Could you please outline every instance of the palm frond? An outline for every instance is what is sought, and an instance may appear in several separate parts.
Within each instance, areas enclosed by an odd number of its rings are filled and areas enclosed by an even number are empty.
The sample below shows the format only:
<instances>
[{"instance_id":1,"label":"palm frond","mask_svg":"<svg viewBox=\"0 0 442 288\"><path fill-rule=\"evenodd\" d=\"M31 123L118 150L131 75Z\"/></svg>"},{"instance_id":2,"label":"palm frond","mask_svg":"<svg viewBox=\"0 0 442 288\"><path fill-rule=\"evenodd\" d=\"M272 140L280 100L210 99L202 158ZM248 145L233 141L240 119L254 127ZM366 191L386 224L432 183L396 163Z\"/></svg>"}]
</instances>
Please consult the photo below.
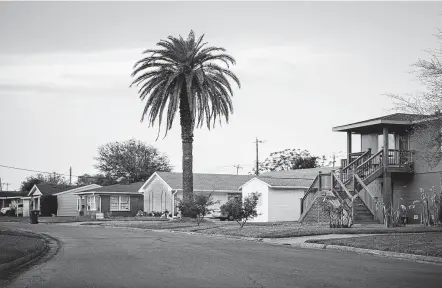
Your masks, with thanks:
<instances>
[{"instance_id":1,"label":"palm frond","mask_svg":"<svg viewBox=\"0 0 442 288\"><path fill-rule=\"evenodd\" d=\"M226 53L225 49L221 47L207 47L207 42L203 42L204 34L197 38L191 30L186 39L180 36L176 37L170 36L164 40L160 40L157 44L158 49L147 49L143 50L144 57L135 63L131 75L134 79L130 86L137 86L139 96L142 101L146 100L141 121L148 117L149 127L155 125L157 119L160 127L165 116L166 128L165 137L171 128L178 110L186 117L190 117L191 128L202 127L205 123L209 130L213 123L215 128L215 121L224 118L228 123L230 114L233 113L233 105L232 101L233 91L231 84L231 79L240 89L241 85L237 76L229 69L229 65L236 63L234 58ZM180 105L180 101L185 101L185 105ZM188 108L188 111L180 111ZM161 132L159 127L158 136ZM224 64L226 68L220 64Z\"/></svg>"}]
</instances>

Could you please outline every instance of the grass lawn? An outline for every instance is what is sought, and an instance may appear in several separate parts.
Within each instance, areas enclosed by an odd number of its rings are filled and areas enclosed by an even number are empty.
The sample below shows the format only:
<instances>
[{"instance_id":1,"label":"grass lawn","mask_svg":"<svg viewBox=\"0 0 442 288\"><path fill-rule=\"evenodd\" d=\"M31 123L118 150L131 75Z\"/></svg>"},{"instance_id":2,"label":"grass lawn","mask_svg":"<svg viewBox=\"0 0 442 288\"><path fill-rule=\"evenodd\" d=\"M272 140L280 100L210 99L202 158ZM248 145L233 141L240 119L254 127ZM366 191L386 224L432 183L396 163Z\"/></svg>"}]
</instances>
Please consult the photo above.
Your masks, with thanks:
<instances>
[{"instance_id":1,"label":"grass lawn","mask_svg":"<svg viewBox=\"0 0 442 288\"><path fill-rule=\"evenodd\" d=\"M152 222L132 221L128 222L120 221L112 221L100 224L104 226L123 227L131 227L145 229L155 229L194 232L211 235L224 235L240 237L265 238L282 238L331 234L380 234L403 233L430 232L442 232L442 227L431 227L411 226L403 228L386 228L381 225L376 225L348 228L329 228L326 226L308 226L293 222L263 223L247 223L242 230L236 222L225 222L205 220L198 227L195 220L176 220L165 222Z\"/></svg>"},{"instance_id":2,"label":"grass lawn","mask_svg":"<svg viewBox=\"0 0 442 288\"><path fill-rule=\"evenodd\" d=\"M16 259L24 256L43 247L45 244L44 240L34 237L23 236L4 234L0 234L0 264L6 263L12 261Z\"/></svg>"},{"instance_id":3,"label":"grass lawn","mask_svg":"<svg viewBox=\"0 0 442 288\"><path fill-rule=\"evenodd\" d=\"M442 232L432 232L434 233L398 234L367 236L362 237L341 239L317 240L309 240L306 242L315 243L319 243L336 245L349 246L360 248L380 250L422 255L429 256L442 257Z\"/></svg>"}]
</instances>

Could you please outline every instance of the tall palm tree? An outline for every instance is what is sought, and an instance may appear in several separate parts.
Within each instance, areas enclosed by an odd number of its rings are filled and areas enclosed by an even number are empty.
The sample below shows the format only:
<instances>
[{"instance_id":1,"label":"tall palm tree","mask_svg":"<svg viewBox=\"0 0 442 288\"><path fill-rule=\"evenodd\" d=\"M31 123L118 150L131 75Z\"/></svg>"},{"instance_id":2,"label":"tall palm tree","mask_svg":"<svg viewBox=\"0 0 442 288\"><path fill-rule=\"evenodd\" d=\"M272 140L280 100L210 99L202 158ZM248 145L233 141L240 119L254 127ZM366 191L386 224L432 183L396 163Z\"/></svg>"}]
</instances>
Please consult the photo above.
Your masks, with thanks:
<instances>
[{"instance_id":1,"label":"tall palm tree","mask_svg":"<svg viewBox=\"0 0 442 288\"><path fill-rule=\"evenodd\" d=\"M187 39L169 36L167 40L161 40L157 43L158 49L148 49L143 52L146 56L134 65L132 75L134 79L132 85L139 87L139 96L143 102L147 98L141 121L148 117L149 127L154 125L157 118L159 127L158 133L159 137L163 115L166 119L166 127L165 138L172 125L178 108L180 117L182 143L183 195L186 200L193 196L193 132L195 127L203 127L204 121L209 129L215 126L215 121L224 117L228 124L229 114L233 113L232 97L233 93L229 80L233 80L240 88L240 82L236 75L229 70L229 64L235 64L234 58L225 53L226 49L218 47L204 47L207 43L203 43L204 34L196 40L194 32L190 31Z\"/></svg>"}]
</instances>

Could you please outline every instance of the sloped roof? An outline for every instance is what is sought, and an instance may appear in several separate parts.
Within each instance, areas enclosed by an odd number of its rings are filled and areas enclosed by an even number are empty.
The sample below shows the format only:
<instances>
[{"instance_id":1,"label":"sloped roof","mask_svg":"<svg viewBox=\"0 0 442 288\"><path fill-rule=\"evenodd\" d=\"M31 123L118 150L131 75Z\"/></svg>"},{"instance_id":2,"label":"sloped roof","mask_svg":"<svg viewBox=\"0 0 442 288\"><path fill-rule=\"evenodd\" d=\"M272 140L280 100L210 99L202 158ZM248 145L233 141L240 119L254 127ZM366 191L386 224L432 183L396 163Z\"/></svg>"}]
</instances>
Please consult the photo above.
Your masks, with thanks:
<instances>
[{"instance_id":1,"label":"sloped roof","mask_svg":"<svg viewBox=\"0 0 442 288\"><path fill-rule=\"evenodd\" d=\"M117 184L113 185L105 186L98 188L89 189L81 192L137 192L141 188L144 183L145 182L135 182L137 183L127 184Z\"/></svg>"},{"instance_id":2,"label":"sloped roof","mask_svg":"<svg viewBox=\"0 0 442 288\"><path fill-rule=\"evenodd\" d=\"M304 178L314 180L320 171L323 173L330 173L332 169L333 170L337 170L340 168L338 167L320 167L316 168L298 169L293 170L275 171L263 173L261 176L262 177L285 178Z\"/></svg>"},{"instance_id":3,"label":"sloped roof","mask_svg":"<svg viewBox=\"0 0 442 288\"><path fill-rule=\"evenodd\" d=\"M193 173L193 182L194 190L207 191L213 190L224 191L233 191L238 192L239 187L254 177L254 175L243 175L221 174L215 174ZM174 172L155 172L173 189L182 189L182 173Z\"/></svg>"},{"instance_id":4,"label":"sloped roof","mask_svg":"<svg viewBox=\"0 0 442 288\"><path fill-rule=\"evenodd\" d=\"M369 119L367 120L352 123L338 126L332 128L333 131L350 131L353 129L375 125L384 124L407 125L407 126L412 125L414 121L417 121L426 119L430 119L434 117L434 115L425 115L405 113L396 113Z\"/></svg>"},{"instance_id":5,"label":"sloped roof","mask_svg":"<svg viewBox=\"0 0 442 288\"><path fill-rule=\"evenodd\" d=\"M19 191L0 191L0 197L22 197L26 196L27 192Z\"/></svg>"},{"instance_id":6,"label":"sloped roof","mask_svg":"<svg viewBox=\"0 0 442 288\"><path fill-rule=\"evenodd\" d=\"M63 185L47 184L36 184L36 185L38 189L42 194L43 195L53 195L53 194L69 190L74 189L80 187L78 186L67 186Z\"/></svg>"},{"instance_id":7,"label":"sloped roof","mask_svg":"<svg viewBox=\"0 0 442 288\"><path fill-rule=\"evenodd\" d=\"M310 187L312 183L314 180L313 179L301 178L282 178L266 177L260 176L262 177L257 177L257 178L273 187L306 187L306 188Z\"/></svg>"}]
</instances>

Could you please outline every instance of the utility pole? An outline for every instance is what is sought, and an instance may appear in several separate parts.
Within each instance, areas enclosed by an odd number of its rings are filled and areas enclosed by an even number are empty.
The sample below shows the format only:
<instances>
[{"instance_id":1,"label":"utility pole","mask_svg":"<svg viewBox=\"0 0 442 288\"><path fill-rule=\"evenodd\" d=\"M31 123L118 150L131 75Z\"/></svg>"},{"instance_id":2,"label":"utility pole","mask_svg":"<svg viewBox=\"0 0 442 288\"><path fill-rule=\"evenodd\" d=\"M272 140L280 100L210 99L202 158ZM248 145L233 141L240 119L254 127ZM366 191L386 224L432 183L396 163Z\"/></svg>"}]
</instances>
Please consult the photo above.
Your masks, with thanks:
<instances>
[{"instance_id":1,"label":"utility pole","mask_svg":"<svg viewBox=\"0 0 442 288\"><path fill-rule=\"evenodd\" d=\"M234 166L237 170L237 176L238 174L238 170L244 168L238 164L239 165L234 165L233 168Z\"/></svg>"},{"instance_id":2,"label":"utility pole","mask_svg":"<svg viewBox=\"0 0 442 288\"><path fill-rule=\"evenodd\" d=\"M259 166L258 151L259 151L258 149L259 143L264 143L264 141L258 140L257 136L256 138L256 142L255 140L256 146L256 169L255 173L258 177L259 173Z\"/></svg>"},{"instance_id":3,"label":"utility pole","mask_svg":"<svg viewBox=\"0 0 442 288\"><path fill-rule=\"evenodd\" d=\"M69 172L69 184L72 185L72 167L70 167Z\"/></svg>"}]
</instances>

